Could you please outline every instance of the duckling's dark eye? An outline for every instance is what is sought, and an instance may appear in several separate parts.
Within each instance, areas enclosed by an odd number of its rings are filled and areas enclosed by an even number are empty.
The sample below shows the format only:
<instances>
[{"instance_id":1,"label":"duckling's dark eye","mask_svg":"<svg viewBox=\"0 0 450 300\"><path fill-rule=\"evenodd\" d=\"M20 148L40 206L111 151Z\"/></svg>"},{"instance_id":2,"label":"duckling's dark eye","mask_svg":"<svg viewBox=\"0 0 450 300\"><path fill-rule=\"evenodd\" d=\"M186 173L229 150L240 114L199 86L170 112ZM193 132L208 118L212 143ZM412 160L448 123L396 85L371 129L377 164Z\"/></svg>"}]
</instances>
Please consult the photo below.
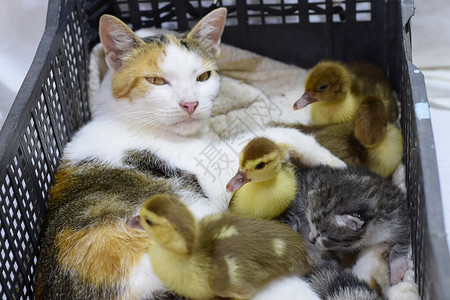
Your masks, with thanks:
<instances>
[{"instance_id":1,"label":"duckling's dark eye","mask_svg":"<svg viewBox=\"0 0 450 300\"><path fill-rule=\"evenodd\" d=\"M150 83L154 85L163 85L167 84L167 83L164 78L160 77L146 77L146 80Z\"/></svg>"},{"instance_id":2,"label":"duckling's dark eye","mask_svg":"<svg viewBox=\"0 0 450 300\"><path fill-rule=\"evenodd\" d=\"M153 224L149 219L146 219L146 223L150 226L154 225Z\"/></svg>"},{"instance_id":3,"label":"duckling's dark eye","mask_svg":"<svg viewBox=\"0 0 450 300\"><path fill-rule=\"evenodd\" d=\"M260 163L255 166L255 169L261 169L265 167L266 163L262 162Z\"/></svg>"},{"instance_id":4,"label":"duckling's dark eye","mask_svg":"<svg viewBox=\"0 0 450 300\"><path fill-rule=\"evenodd\" d=\"M197 77L197 81L202 82L203 82L209 79L211 74L211 71L207 71L203 73Z\"/></svg>"},{"instance_id":5,"label":"duckling's dark eye","mask_svg":"<svg viewBox=\"0 0 450 300\"><path fill-rule=\"evenodd\" d=\"M322 84L324 85L320 85L317 90L320 91L325 91L328 87L328 85L326 84Z\"/></svg>"}]
</instances>

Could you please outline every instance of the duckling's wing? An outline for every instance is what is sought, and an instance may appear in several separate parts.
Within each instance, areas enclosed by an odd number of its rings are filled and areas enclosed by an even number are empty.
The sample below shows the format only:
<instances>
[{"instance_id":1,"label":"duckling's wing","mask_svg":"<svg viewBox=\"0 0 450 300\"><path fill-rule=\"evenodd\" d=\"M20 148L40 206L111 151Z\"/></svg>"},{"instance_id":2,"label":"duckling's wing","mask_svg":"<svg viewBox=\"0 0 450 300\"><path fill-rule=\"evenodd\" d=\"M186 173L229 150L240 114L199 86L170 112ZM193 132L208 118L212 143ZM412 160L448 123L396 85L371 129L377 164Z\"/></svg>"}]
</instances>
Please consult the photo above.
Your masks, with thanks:
<instances>
[{"instance_id":1,"label":"duckling's wing","mask_svg":"<svg viewBox=\"0 0 450 300\"><path fill-rule=\"evenodd\" d=\"M211 288L220 295L228 297L247 298L273 279L285 275L293 273L300 274L311 270L306 252L305 244L302 237L286 226L278 223L266 220L259 220L230 215L226 223L222 218L220 226L215 226L215 234L211 235L212 240L209 251L214 265L210 278ZM226 291L232 294L225 295Z\"/></svg>"}]
</instances>

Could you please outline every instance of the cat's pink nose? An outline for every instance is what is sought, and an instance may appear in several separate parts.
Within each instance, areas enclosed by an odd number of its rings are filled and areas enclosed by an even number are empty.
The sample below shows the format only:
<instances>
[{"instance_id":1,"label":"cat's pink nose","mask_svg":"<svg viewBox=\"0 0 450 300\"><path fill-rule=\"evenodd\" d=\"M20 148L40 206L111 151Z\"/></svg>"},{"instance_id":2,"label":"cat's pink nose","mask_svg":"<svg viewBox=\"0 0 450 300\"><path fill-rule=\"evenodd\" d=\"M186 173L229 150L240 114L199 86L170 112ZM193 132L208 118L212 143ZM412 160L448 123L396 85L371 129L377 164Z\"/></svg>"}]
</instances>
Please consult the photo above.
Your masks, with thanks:
<instances>
[{"instance_id":1,"label":"cat's pink nose","mask_svg":"<svg viewBox=\"0 0 450 300\"><path fill-rule=\"evenodd\" d=\"M314 244L315 244L317 240L316 236L313 235L311 231L309 234L309 239L313 245Z\"/></svg>"},{"instance_id":2,"label":"cat's pink nose","mask_svg":"<svg viewBox=\"0 0 450 300\"><path fill-rule=\"evenodd\" d=\"M181 102L180 105L181 107L191 115L192 115L198 105L198 102L196 101L194 102Z\"/></svg>"}]
</instances>

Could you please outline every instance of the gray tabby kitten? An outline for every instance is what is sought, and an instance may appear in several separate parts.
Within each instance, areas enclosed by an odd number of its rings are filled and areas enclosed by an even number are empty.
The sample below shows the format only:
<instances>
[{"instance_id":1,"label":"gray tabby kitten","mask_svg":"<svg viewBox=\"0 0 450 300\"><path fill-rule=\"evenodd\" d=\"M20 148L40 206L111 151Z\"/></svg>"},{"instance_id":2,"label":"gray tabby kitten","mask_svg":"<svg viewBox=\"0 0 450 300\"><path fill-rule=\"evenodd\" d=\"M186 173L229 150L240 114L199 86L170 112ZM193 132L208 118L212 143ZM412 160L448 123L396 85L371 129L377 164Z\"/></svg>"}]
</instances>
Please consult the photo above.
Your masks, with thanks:
<instances>
[{"instance_id":1,"label":"gray tabby kitten","mask_svg":"<svg viewBox=\"0 0 450 300\"><path fill-rule=\"evenodd\" d=\"M405 194L390 180L382 177L363 169L349 167L345 169L337 169L325 166L309 168L297 168L299 194L291 205L278 219L309 239L315 247L309 247L316 255L312 257L317 259L317 253L325 256L330 254L340 256L351 252L355 252L367 246L385 242L390 245L389 261L391 274L391 284L399 283L407 269L407 257L410 241L410 212Z\"/></svg>"}]
</instances>

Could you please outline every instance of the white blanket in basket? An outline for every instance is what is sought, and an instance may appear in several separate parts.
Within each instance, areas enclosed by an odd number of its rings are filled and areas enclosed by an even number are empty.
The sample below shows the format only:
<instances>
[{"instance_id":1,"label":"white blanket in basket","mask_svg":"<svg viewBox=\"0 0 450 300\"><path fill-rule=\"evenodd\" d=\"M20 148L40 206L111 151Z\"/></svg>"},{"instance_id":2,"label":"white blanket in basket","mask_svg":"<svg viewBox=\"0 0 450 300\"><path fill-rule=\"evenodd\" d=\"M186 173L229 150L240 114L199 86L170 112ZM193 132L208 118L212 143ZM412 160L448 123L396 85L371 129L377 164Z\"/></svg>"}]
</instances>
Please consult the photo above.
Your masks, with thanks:
<instances>
[{"instance_id":1,"label":"white blanket in basket","mask_svg":"<svg viewBox=\"0 0 450 300\"><path fill-rule=\"evenodd\" d=\"M222 44L218 62L222 75L221 89L212 110L213 115L210 122L211 130L221 138L229 138L231 134L235 135L244 131L249 131L261 129L270 122L275 122L311 124L310 110L308 106L300 110L295 111L291 108L296 101L304 92L304 84L308 70L274 60L248 51L224 44ZM99 88L102 79L107 70L103 46L99 44L92 49L89 70L89 99L93 99ZM393 176L395 182L404 190L404 168L401 164ZM141 37L148 36L168 31L161 29L142 29L135 32Z\"/></svg>"}]
</instances>

